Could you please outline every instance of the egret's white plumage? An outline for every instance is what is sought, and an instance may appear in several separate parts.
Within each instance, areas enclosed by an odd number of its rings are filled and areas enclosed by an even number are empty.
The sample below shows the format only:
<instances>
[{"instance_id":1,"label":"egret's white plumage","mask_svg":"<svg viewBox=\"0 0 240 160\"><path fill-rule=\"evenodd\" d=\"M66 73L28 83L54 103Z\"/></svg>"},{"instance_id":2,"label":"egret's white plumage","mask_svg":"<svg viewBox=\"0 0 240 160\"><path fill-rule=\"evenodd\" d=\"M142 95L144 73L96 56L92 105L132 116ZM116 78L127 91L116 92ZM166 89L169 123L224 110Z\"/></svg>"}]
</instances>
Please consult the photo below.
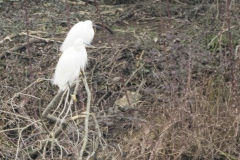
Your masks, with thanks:
<instances>
[{"instance_id":1,"label":"egret's white plumage","mask_svg":"<svg viewBox=\"0 0 240 160\"><path fill-rule=\"evenodd\" d=\"M80 38L79 38L75 40L71 47L65 50L61 56L58 62L56 67L55 72L53 79L53 84L58 85L58 86L60 89L61 90L65 90L68 86L72 84L76 78L78 78L80 71L80 69L84 70L87 63L87 53L85 47L84 41Z\"/></svg>"},{"instance_id":2,"label":"egret's white plumage","mask_svg":"<svg viewBox=\"0 0 240 160\"><path fill-rule=\"evenodd\" d=\"M81 38L85 43L90 44L92 42L94 35L94 33L92 21L88 20L86 21L82 22L79 22L72 27L68 33L66 38L61 46L60 51L64 52L67 49L71 47L76 39Z\"/></svg>"}]
</instances>

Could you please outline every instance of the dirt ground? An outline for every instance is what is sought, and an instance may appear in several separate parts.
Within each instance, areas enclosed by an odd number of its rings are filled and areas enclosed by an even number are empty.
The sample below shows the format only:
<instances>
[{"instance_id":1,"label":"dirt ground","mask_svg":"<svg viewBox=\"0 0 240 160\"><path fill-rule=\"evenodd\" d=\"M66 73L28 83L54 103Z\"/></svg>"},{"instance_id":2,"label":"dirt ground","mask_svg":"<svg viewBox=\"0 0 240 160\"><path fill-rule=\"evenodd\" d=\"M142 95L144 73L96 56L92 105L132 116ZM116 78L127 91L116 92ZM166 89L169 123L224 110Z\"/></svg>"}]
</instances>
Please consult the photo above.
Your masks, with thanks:
<instances>
[{"instance_id":1,"label":"dirt ground","mask_svg":"<svg viewBox=\"0 0 240 160\"><path fill-rule=\"evenodd\" d=\"M240 40L239 9L240 5L235 0L197 0L193 1L183 0L153 0L149 1L141 0L108 0L96 1L92 0L50 1L14 1L0 3L1 24L0 37L0 153L0 159L63 159L136 160L171 160L175 159L188 160L202 160L206 159L223 160L228 159L235 160L240 159L239 132L240 117L239 112L239 81L239 44ZM42 117L42 113L58 93L58 87L51 84L51 80L58 60L61 55L59 48L70 28L79 21L90 20L104 27L96 30L94 39L92 43L96 48L87 48L89 62L86 69L87 82L91 92L90 112L95 115L90 117L88 123L88 134L86 149L84 143L86 133L84 118L72 119L86 111L87 105L87 93L82 80L80 80L75 102L71 97L64 96L64 101L58 101L51 111L51 115L60 118L65 118L66 125L57 131L62 124L53 122ZM68 106L71 106L70 113L65 115Z\"/></svg>"}]
</instances>

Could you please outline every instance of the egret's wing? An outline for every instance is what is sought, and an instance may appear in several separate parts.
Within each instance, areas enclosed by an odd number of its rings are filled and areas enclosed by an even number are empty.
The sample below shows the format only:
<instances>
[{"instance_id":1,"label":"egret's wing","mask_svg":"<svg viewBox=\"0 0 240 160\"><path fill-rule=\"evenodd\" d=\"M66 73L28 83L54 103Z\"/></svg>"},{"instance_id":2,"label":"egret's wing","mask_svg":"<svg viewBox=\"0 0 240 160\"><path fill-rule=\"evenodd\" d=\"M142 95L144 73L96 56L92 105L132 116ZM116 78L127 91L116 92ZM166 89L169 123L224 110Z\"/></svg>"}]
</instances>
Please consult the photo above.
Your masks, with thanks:
<instances>
[{"instance_id":1,"label":"egret's wing","mask_svg":"<svg viewBox=\"0 0 240 160\"><path fill-rule=\"evenodd\" d=\"M82 40L86 43L88 43L90 44L94 36L94 31L91 25L90 27L85 25L87 23L82 22L78 22L80 23L75 24L71 29L67 35L67 36L64 41L63 44L62 44L60 49L62 52L66 51L66 49L70 48L73 44L76 39L79 38L84 39Z\"/></svg>"},{"instance_id":2,"label":"egret's wing","mask_svg":"<svg viewBox=\"0 0 240 160\"><path fill-rule=\"evenodd\" d=\"M58 85L61 90L65 90L68 85L69 82L70 86L72 82L78 77L80 70L80 64L79 62L80 56L72 47L68 49L62 54L62 55L59 60L56 68L53 80L53 84L54 84Z\"/></svg>"}]
</instances>

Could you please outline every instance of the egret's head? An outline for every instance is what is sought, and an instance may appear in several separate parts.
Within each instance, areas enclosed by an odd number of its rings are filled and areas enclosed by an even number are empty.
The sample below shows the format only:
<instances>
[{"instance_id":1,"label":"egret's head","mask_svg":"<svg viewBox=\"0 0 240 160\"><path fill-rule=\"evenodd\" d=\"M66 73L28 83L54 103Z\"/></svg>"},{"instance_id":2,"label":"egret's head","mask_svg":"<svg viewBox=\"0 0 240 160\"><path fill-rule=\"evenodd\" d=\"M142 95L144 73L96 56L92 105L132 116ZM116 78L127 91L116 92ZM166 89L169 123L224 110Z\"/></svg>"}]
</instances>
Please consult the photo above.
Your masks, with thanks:
<instances>
[{"instance_id":1,"label":"egret's head","mask_svg":"<svg viewBox=\"0 0 240 160\"><path fill-rule=\"evenodd\" d=\"M80 38L79 38L75 40L73 46L76 50L80 50L85 47L85 45L82 39Z\"/></svg>"},{"instance_id":2,"label":"egret's head","mask_svg":"<svg viewBox=\"0 0 240 160\"><path fill-rule=\"evenodd\" d=\"M83 39L79 38L77 39L76 39L73 46L74 46L74 48L78 49L82 47L87 47L96 48L94 46L83 41Z\"/></svg>"},{"instance_id":3,"label":"egret's head","mask_svg":"<svg viewBox=\"0 0 240 160\"><path fill-rule=\"evenodd\" d=\"M74 45L74 46L77 45L84 45L83 40L80 38L79 38L75 40Z\"/></svg>"},{"instance_id":4,"label":"egret's head","mask_svg":"<svg viewBox=\"0 0 240 160\"><path fill-rule=\"evenodd\" d=\"M87 20L83 22L87 25L86 26L90 27L103 28L95 24L93 24L91 20Z\"/></svg>"},{"instance_id":5,"label":"egret's head","mask_svg":"<svg viewBox=\"0 0 240 160\"><path fill-rule=\"evenodd\" d=\"M92 27L93 25L92 21L91 20L87 20L83 22L87 25L86 26Z\"/></svg>"}]
</instances>

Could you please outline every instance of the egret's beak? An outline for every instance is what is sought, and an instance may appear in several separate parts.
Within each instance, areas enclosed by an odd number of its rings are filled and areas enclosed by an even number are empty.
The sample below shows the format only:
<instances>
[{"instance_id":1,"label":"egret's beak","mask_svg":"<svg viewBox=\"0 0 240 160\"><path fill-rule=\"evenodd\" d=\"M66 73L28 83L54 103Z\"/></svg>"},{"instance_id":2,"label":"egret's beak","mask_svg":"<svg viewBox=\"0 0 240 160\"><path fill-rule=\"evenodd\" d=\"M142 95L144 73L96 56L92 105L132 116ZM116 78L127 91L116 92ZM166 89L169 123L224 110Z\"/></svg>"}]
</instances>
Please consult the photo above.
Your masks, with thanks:
<instances>
[{"instance_id":1,"label":"egret's beak","mask_svg":"<svg viewBox=\"0 0 240 160\"><path fill-rule=\"evenodd\" d=\"M86 46L93 48L95 48L93 45L83 42Z\"/></svg>"},{"instance_id":2,"label":"egret's beak","mask_svg":"<svg viewBox=\"0 0 240 160\"><path fill-rule=\"evenodd\" d=\"M93 27L100 29L103 28L101 26L94 24L93 23Z\"/></svg>"}]
</instances>

